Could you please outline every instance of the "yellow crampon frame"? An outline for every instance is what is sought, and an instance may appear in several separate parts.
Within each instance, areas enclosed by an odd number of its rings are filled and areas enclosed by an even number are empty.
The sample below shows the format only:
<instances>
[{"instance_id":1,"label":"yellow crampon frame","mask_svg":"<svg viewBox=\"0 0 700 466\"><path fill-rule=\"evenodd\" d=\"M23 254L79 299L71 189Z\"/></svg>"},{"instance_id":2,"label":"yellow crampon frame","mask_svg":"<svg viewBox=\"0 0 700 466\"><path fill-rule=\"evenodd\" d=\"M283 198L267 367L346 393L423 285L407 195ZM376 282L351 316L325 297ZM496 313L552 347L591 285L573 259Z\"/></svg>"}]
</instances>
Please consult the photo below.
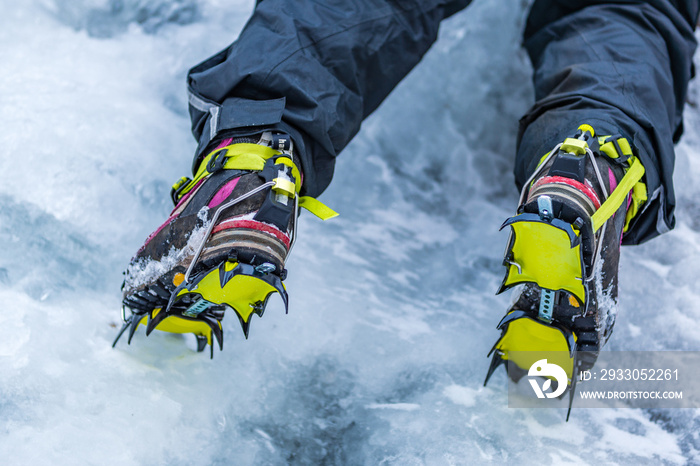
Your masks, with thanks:
<instances>
[{"instance_id":1,"label":"yellow crampon frame","mask_svg":"<svg viewBox=\"0 0 700 466\"><path fill-rule=\"evenodd\" d=\"M569 413L571 408L576 381L576 348L576 337L573 332L555 322L548 323L532 317L530 313L520 310L514 310L507 313L505 317L499 323L497 328L502 331L501 336L487 355L492 357L488 371L484 381L484 387L497 368L504 363L515 364L507 368L511 375L516 373L523 374L531 369L536 362L547 359L549 363L555 364L565 371L567 378L567 390L569 394Z\"/></svg>"},{"instance_id":2,"label":"yellow crampon frame","mask_svg":"<svg viewBox=\"0 0 700 466\"><path fill-rule=\"evenodd\" d=\"M288 313L288 295L280 277L272 273L273 268L258 266L227 260L215 268L198 274L188 283L183 281L172 294L170 301L165 309L159 307L144 315L133 314L125 323L115 340L114 345L129 327L128 343L130 343L139 325L146 325L146 336L150 335L154 330L180 334L191 333L197 337L198 351L202 351L208 343L213 359L213 342L214 338L223 351L223 326L215 314L230 311L235 311L247 340L252 314L262 317L270 296L276 292L280 294L285 307L285 313Z\"/></svg>"},{"instance_id":3,"label":"yellow crampon frame","mask_svg":"<svg viewBox=\"0 0 700 466\"><path fill-rule=\"evenodd\" d=\"M184 330L175 333L194 333L198 336L199 324L202 320L209 326L210 332L205 335L208 344L212 345L212 334L216 339L221 350L223 350L223 330L220 322L207 313L207 309L218 307L233 310L237 315L246 340L248 336L252 313L262 317L269 298L275 292L279 293L285 305L285 313L288 312L288 296L281 279L263 266L254 267L248 264L226 261L217 268L200 274L189 283L183 283L175 291L166 311L154 316L149 320L146 332L148 336L154 329L172 331L170 321L175 321L177 326L182 326ZM184 305L179 303L190 301Z\"/></svg>"},{"instance_id":4,"label":"yellow crampon frame","mask_svg":"<svg viewBox=\"0 0 700 466\"><path fill-rule=\"evenodd\" d=\"M500 229L511 226L509 248L504 260L507 270L499 292L521 283L537 283L540 287L551 290L565 290L575 296L582 305L586 302L587 290L580 231L570 224L555 218L544 220L538 214L524 213L506 220Z\"/></svg>"},{"instance_id":5,"label":"yellow crampon frame","mask_svg":"<svg viewBox=\"0 0 700 466\"><path fill-rule=\"evenodd\" d=\"M497 326L502 335L488 354L492 359L484 382L485 386L495 370L503 363L514 364L508 368L510 375L518 370L527 371L538 361L546 359L562 368L566 373L568 381L567 390L575 388L577 337L573 332L553 320L554 300L559 290L567 291L580 307L585 310L588 294L580 231L569 224L556 218L544 220L537 214L524 213L506 220L502 227L511 226L511 237L504 261L507 271L499 292L521 283L537 283L541 288L540 309L537 315L521 310L510 310ZM571 391L569 401L570 407L574 396Z\"/></svg>"}]
</instances>

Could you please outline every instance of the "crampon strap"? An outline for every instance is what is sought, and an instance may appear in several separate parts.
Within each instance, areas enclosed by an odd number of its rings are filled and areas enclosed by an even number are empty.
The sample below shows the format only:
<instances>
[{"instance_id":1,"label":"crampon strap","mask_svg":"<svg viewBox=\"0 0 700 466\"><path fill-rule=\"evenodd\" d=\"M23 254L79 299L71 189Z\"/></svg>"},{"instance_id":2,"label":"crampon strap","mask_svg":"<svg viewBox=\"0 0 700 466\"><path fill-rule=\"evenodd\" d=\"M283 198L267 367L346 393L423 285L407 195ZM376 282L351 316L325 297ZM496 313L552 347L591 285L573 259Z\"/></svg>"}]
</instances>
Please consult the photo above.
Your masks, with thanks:
<instances>
[{"instance_id":1,"label":"crampon strap","mask_svg":"<svg viewBox=\"0 0 700 466\"><path fill-rule=\"evenodd\" d=\"M619 208L626 200L629 193L632 192L634 211L632 216L628 214L626 218L625 231L627 230L630 221L636 213L638 206L647 199L645 185L640 182L645 172L645 169L637 157L633 155L628 143L625 138L621 138L616 141L623 142L629 152L625 154L625 149L621 143L618 147L622 147L623 155L628 156L629 167L617 186L597 211L593 214L591 218L594 231L598 231L605 223ZM609 156L613 152L608 149L614 145L609 141L601 146L601 151Z\"/></svg>"},{"instance_id":2,"label":"crampon strap","mask_svg":"<svg viewBox=\"0 0 700 466\"><path fill-rule=\"evenodd\" d=\"M291 168L294 180L293 193L291 185L284 185L282 180L277 180L272 189L278 192L285 192L290 198L298 194L301 188L301 176L298 168L289 157L282 152L269 147L258 144L246 143L237 143L215 149L203 159L193 179L182 178L173 185L174 201L179 200L192 189L204 178L221 169L249 171L262 171L268 159L273 159L277 164L281 164ZM309 196L299 196L299 205L324 221L339 215L336 212L318 200Z\"/></svg>"}]
</instances>

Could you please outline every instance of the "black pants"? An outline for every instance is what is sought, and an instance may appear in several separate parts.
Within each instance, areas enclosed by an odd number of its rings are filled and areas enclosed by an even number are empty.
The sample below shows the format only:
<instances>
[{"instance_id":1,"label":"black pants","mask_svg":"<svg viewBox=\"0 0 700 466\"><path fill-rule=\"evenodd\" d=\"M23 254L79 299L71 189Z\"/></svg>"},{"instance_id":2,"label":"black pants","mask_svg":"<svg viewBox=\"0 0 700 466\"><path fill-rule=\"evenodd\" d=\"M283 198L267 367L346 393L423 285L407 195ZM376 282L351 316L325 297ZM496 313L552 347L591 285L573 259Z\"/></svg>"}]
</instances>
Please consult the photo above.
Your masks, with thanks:
<instances>
[{"instance_id":1,"label":"black pants","mask_svg":"<svg viewBox=\"0 0 700 466\"><path fill-rule=\"evenodd\" d=\"M261 0L236 43L190 70L188 82L193 133L199 142L195 165L210 145L223 137L250 135L272 127L290 133L299 152L305 177L303 192L316 197L330 184L336 157L360 129L362 120L375 110L400 80L417 64L436 39L440 22L468 5L471 0ZM623 240L628 245L642 242L673 228L675 200L672 181L675 143L682 133L682 112L688 83L692 76L692 58L696 45L693 30L697 21L700 0L601 1L591 0L534 0L523 39L534 68L535 104L521 120L515 170L516 185L522 186L540 157L584 122L593 125L600 134L621 134L632 142L646 170L649 199Z\"/></svg>"}]
</instances>

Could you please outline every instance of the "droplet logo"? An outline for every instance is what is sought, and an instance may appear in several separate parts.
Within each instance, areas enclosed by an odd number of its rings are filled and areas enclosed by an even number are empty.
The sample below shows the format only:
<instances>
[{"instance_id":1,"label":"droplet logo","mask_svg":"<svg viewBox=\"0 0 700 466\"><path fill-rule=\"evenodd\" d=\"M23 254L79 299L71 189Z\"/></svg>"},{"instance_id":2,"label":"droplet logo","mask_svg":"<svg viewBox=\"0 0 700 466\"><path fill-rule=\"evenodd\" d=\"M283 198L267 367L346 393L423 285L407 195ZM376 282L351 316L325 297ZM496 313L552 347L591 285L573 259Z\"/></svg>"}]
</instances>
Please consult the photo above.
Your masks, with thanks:
<instances>
[{"instance_id":1,"label":"droplet logo","mask_svg":"<svg viewBox=\"0 0 700 466\"><path fill-rule=\"evenodd\" d=\"M565 371L558 364L548 363L547 359L542 359L533 363L528 372L528 377L543 377L547 378L540 389L537 379L533 378L528 379L537 397L541 399L548 398L554 398L563 394L566 389L568 383L568 379ZM557 388L554 392L544 393L551 388L552 377L557 381Z\"/></svg>"}]
</instances>

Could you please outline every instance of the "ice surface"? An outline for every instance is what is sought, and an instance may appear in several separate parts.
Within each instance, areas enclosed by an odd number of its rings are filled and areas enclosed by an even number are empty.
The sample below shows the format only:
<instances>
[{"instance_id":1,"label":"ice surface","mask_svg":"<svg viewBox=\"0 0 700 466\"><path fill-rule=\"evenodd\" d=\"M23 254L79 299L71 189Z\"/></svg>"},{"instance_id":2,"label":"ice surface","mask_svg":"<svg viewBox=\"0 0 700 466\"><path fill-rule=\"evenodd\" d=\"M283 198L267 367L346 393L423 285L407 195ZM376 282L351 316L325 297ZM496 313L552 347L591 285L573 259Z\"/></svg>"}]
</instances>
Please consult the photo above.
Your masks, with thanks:
<instances>
[{"instance_id":1,"label":"ice surface","mask_svg":"<svg viewBox=\"0 0 700 466\"><path fill-rule=\"evenodd\" d=\"M188 0L44 0L3 2L0 18L0 149L0 303L0 463L9 465L302 464L677 464L698 462L700 417L696 411L579 410L564 424L565 411L506 409L505 375L499 371L486 389L481 387L498 322L508 303L508 296L493 296L502 278L501 258L506 237L496 231L518 202L511 176L517 120L533 101L528 61L518 46L526 9L522 0L479 1L445 23L438 42L418 67L371 118L340 158L335 181L322 199L342 214L326 224L304 214L289 268L290 315L276 299L263 318L254 320L250 341L244 341L236 319L225 319L226 347L213 361L195 351L195 340L156 332L146 339L141 328L131 346L109 347L118 329L121 273L140 243L169 215L169 185L188 171L194 146L189 133L184 86L185 70L234 41L253 7L254 1ZM700 350L700 293L696 285L700 252L700 159L693 156L700 148L700 88L693 84L686 114L686 134L677 151L678 229L648 244L623 251L618 320L609 347L616 349Z\"/></svg>"}]
</instances>

